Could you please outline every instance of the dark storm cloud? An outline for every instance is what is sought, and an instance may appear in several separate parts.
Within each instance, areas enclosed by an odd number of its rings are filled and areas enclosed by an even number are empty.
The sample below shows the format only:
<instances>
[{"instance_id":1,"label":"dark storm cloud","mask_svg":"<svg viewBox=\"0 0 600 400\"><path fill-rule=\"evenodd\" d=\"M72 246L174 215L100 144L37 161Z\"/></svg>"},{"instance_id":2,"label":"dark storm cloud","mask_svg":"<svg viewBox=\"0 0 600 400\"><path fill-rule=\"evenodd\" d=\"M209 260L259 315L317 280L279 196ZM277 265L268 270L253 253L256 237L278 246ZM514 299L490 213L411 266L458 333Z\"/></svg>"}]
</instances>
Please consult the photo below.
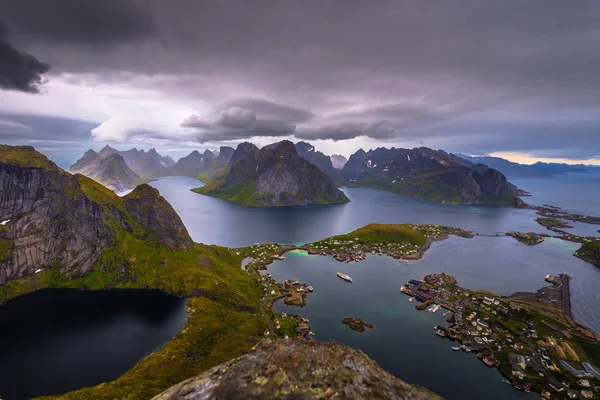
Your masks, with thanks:
<instances>
[{"instance_id":1,"label":"dark storm cloud","mask_svg":"<svg viewBox=\"0 0 600 400\"><path fill-rule=\"evenodd\" d=\"M196 139L202 142L211 141L221 141L245 139L258 136L280 137L284 136L288 136L294 133L296 126L282 119L268 118L274 115L281 117L283 113L287 115L296 113L296 118L301 110L296 110L271 103L265 103L261 105L267 109L262 109L267 117L258 116L255 112L248 109L237 106L238 105L220 109L213 115L204 118L193 114L181 123L181 127L195 129L197 132Z\"/></svg>"},{"instance_id":2,"label":"dark storm cloud","mask_svg":"<svg viewBox=\"0 0 600 400\"><path fill-rule=\"evenodd\" d=\"M600 108L600 28L600 2L593 0L570 2L551 0L542 2L511 0L492 2L476 0L414 2L397 0L365 1L330 0L278 1L111 0L107 1L79 0L0 0L0 13L23 49L51 63L55 72L96 74L99 81L118 85L135 83L202 110L216 108L214 115L189 117L182 125L193 131L200 140L230 140L261 136L295 136L299 138L345 140L364 135L376 141L421 141L431 146L452 144L456 148L477 148L486 151L543 149L561 154L567 136L573 142L571 157L598 155L597 115Z\"/></svg>"},{"instance_id":3,"label":"dark storm cloud","mask_svg":"<svg viewBox=\"0 0 600 400\"><path fill-rule=\"evenodd\" d=\"M136 41L153 36L157 32L152 11L144 7L142 1L128 0L12 0L0 0L0 14L11 23L11 28L27 39L49 43L60 43L83 44L93 46L108 44L117 44L124 41Z\"/></svg>"},{"instance_id":4,"label":"dark storm cloud","mask_svg":"<svg viewBox=\"0 0 600 400\"><path fill-rule=\"evenodd\" d=\"M225 103L225 106L232 107L237 106L251 111L265 118L280 119L284 119L291 122L305 122L313 118L314 114L307 110L285 105L262 99L250 98L246 98L244 99L237 99L231 100Z\"/></svg>"},{"instance_id":5,"label":"dark storm cloud","mask_svg":"<svg viewBox=\"0 0 600 400\"><path fill-rule=\"evenodd\" d=\"M39 86L42 82L42 75L48 71L50 67L48 64L41 62L31 55L20 51L13 47L8 41L8 31L0 20L0 89L14 90L31 93L37 93L39 90Z\"/></svg>"}]
</instances>

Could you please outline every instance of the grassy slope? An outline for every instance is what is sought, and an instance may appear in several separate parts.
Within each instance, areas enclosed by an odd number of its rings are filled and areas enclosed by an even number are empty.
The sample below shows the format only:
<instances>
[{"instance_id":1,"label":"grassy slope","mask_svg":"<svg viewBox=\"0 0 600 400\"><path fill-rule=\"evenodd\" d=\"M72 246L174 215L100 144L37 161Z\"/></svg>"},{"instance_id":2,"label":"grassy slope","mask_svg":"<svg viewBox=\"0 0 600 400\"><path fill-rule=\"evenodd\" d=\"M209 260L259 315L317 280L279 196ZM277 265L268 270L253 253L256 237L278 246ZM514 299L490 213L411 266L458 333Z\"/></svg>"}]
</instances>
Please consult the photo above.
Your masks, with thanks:
<instances>
[{"instance_id":1,"label":"grassy slope","mask_svg":"<svg viewBox=\"0 0 600 400\"><path fill-rule=\"evenodd\" d=\"M21 146L17 147L4 145L0 145L0 159L3 163L8 164L19 165L24 167L39 168L46 170L56 170L65 173L61 170L45 156L37 152L31 147L27 147Z\"/></svg>"},{"instance_id":2,"label":"grassy slope","mask_svg":"<svg viewBox=\"0 0 600 400\"><path fill-rule=\"evenodd\" d=\"M342 240L359 239L359 242L367 244L388 243L398 243L407 242L421 246L425 244L426 239L422 232L412 228L411 224L377 224L373 223L357 229L347 234L333 237L333 239Z\"/></svg>"},{"instance_id":3,"label":"grassy slope","mask_svg":"<svg viewBox=\"0 0 600 400\"><path fill-rule=\"evenodd\" d=\"M76 391L60 397L71 399L147 399L178 382L200 373L208 368L242 354L251 348L260 340L262 332L267 326L261 315L252 315L259 311L262 288L253 277L240 269L243 256L222 247L195 244L184 250L172 250L154 244L151 235L127 215L125 217L133 232L118 231L113 246L106 250L92 272L81 278L73 280L64 279L56 269L44 271L34 275L8 282L0 290L1 301L43 288L56 287L95 289L112 288L157 288L180 296L191 296L188 306L193 311L183 331L161 349L153 353L115 381ZM116 208L126 214L122 200L112 192L89 178L79 175L78 179L83 190L88 197L105 208ZM108 221L112 226L116 226L115 221Z\"/></svg>"}]
</instances>

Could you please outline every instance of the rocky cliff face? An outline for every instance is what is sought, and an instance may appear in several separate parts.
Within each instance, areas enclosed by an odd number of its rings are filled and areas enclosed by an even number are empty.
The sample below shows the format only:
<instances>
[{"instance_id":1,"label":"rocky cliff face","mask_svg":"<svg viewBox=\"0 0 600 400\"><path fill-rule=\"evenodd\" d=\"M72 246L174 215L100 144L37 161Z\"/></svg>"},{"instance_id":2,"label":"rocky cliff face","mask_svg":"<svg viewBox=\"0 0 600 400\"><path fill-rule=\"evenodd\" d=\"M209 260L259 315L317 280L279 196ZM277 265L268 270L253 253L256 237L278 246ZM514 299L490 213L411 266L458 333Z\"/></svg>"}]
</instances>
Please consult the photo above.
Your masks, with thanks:
<instances>
[{"instance_id":1,"label":"rocky cliff face","mask_svg":"<svg viewBox=\"0 0 600 400\"><path fill-rule=\"evenodd\" d=\"M157 237L159 243L170 248L184 248L193 243L185 226L172 207L160 194L158 190L146 184L138 185L131 193L123 197L123 202L130 215L145 228L153 232L161 233Z\"/></svg>"},{"instance_id":2,"label":"rocky cliff face","mask_svg":"<svg viewBox=\"0 0 600 400\"><path fill-rule=\"evenodd\" d=\"M508 182L503 174L482 164L472 165L459 162L445 152L422 147L413 149L380 148L366 152L361 149L350 157L341 172L345 180L352 184L377 188L409 196L454 203L476 203L515 206L523 206L524 202L518 198L519 192L514 186Z\"/></svg>"},{"instance_id":3,"label":"rocky cliff face","mask_svg":"<svg viewBox=\"0 0 600 400\"><path fill-rule=\"evenodd\" d=\"M330 157L321 152L316 150L314 146L309 143L305 142L299 142L295 144L296 150L300 156L316 166L323 172L333 179L335 179L339 172L333 167L332 161Z\"/></svg>"},{"instance_id":4,"label":"rocky cliff face","mask_svg":"<svg viewBox=\"0 0 600 400\"><path fill-rule=\"evenodd\" d=\"M199 193L217 196L248 205L261 206L286 206L297 205L339 203L348 201L347 197L339 190L330 178L315 166L300 156L291 142L284 141L258 149L255 145L248 143L241 143L232 156L230 162L216 173L206 186L197 190Z\"/></svg>"},{"instance_id":5,"label":"rocky cliff face","mask_svg":"<svg viewBox=\"0 0 600 400\"><path fill-rule=\"evenodd\" d=\"M154 398L154 400L261 399L382 399L415 400L441 400L441 398L425 389L409 385L383 370L372 360L360 351L331 342L327 343L307 342L302 339L273 341L265 340L249 353L241 357L220 365L198 376L176 385Z\"/></svg>"},{"instance_id":6,"label":"rocky cliff face","mask_svg":"<svg viewBox=\"0 0 600 400\"><path fill-rule=\"evenodd\" d=\"M32 274L39 270L56 268L65 276L74 277L83 275L90 271L104 250L109 247L120 230L145 232L157 238L167 236L161 240L169 246L187 246L191 240L180 219L170 205L154 190L144 185L122 199L99 184L83 176L74 176L62 170L31 147L0 146L0 222L4 222L0 227L0 284L9 280Z\"/></svg>"}]
</instances>

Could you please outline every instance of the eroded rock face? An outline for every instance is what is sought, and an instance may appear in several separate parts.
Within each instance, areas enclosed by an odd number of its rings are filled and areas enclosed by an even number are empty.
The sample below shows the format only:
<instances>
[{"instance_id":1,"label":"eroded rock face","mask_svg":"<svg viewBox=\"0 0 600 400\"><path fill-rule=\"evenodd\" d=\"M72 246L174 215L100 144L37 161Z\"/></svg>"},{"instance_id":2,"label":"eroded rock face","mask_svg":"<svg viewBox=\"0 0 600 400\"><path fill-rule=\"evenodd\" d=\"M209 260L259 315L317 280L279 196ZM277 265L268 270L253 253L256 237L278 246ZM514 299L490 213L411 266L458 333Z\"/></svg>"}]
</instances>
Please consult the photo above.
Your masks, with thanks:
<instances>
[{"instance_id":1,"label":"eroded rock face","mask_svg":"<svg viewBox=\"0 0 600 400\"><path fill-rule=\"evenodd\" d=\"M309 342L303 339L296 339L272 341L267 339L247 354L241 357L220 365L198 376L174 386L153 399L158 400L243 399L369 399L436 400L441 398L425 389L409 385L380 368L376 363L360 351L332 342L325 343Z\"/></svg>"},{"instance_id":2,"label":"eroded rock face","mask_svg":"<svg viewBox=\"0 0 600 400\"><path fill-rule=\"evenodd\" d=\"M87 198L82 192L76 178L58 169L49 171L41 168L25 168L0 162L0 220L8 221L0 234L2 238L12 241L12 249L0 265L0 285L11 279L34 273L38 270L52 266L61 266L65 273L74 276L80 275L90 270L102 251L108 246L114 234L104 223L102 208Z\"/></svg>"},{"instance_id":3,"label":"eroded rock face","mask_svg":"<svg viewBox=\"0 0 600 400\"><path fill-rule=\"evenodd\" d=\"M145 228L159 233L158 240L164 245L171 248L184 248L193 243L189 234L183 223L173 208L160 194L158 190L146 184L138 185L131 193L123 197L123 201L131 216Z\"/></svg>"},{"instance_id":4,"label":"eroded rock face","mask_svg":"<svg viewBox=\"0 0 600 400\"><path fill-rule=\"evenodd\" d=\"M473 203L492 204L521 207L526 205L518 196L520 193L514 185L510 184L502 173L483 164L473 164L441 151L422 147L413 149L380 148L366 152L361 149L352 155L342 170L343 178L353 184L381 189L404 195L454 203Z\"/></svg>"},{"instance_id":5,"label":"eroded rock face","mask_svg":"<svg viewBox=\"0 0 600 400\"><path fill-rule=\"evenodd\" d=\"M339 190L331 178L314 165L299 155L293 143L289 141L283 141L266 146L261 149L250 143L242 143L238 146L227 165L216 173L204 188L199 189L200 193L221 197L247 205L260 206L291 206L296 205L341 203L349 201L343 192Z\"/></svg>"}]
</instances>

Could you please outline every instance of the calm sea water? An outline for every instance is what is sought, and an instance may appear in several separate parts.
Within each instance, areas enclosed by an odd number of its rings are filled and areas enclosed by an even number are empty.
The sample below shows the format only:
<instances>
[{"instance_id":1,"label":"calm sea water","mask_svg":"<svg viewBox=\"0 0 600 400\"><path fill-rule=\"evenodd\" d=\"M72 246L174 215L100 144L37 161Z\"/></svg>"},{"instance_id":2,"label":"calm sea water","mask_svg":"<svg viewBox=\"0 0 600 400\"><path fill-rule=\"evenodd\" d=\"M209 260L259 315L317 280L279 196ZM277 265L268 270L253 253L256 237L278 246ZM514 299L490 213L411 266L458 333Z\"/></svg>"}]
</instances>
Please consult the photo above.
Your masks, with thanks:
<instances>
[{"instance_id":1,"label":"calm sea water","mask_svg":"<svg viewBox=\"0 0 600 400\"><path fill-rule=\"evenodd\" d=\"M0 307L0 397L6 400L21 400L45 395L56 394L113 380L131 368L141 359L168 341L182 329L187 319L185 300L154 290L81 291L65 289L45 289L7 302Z\"/></svg>"}]
</instances>

